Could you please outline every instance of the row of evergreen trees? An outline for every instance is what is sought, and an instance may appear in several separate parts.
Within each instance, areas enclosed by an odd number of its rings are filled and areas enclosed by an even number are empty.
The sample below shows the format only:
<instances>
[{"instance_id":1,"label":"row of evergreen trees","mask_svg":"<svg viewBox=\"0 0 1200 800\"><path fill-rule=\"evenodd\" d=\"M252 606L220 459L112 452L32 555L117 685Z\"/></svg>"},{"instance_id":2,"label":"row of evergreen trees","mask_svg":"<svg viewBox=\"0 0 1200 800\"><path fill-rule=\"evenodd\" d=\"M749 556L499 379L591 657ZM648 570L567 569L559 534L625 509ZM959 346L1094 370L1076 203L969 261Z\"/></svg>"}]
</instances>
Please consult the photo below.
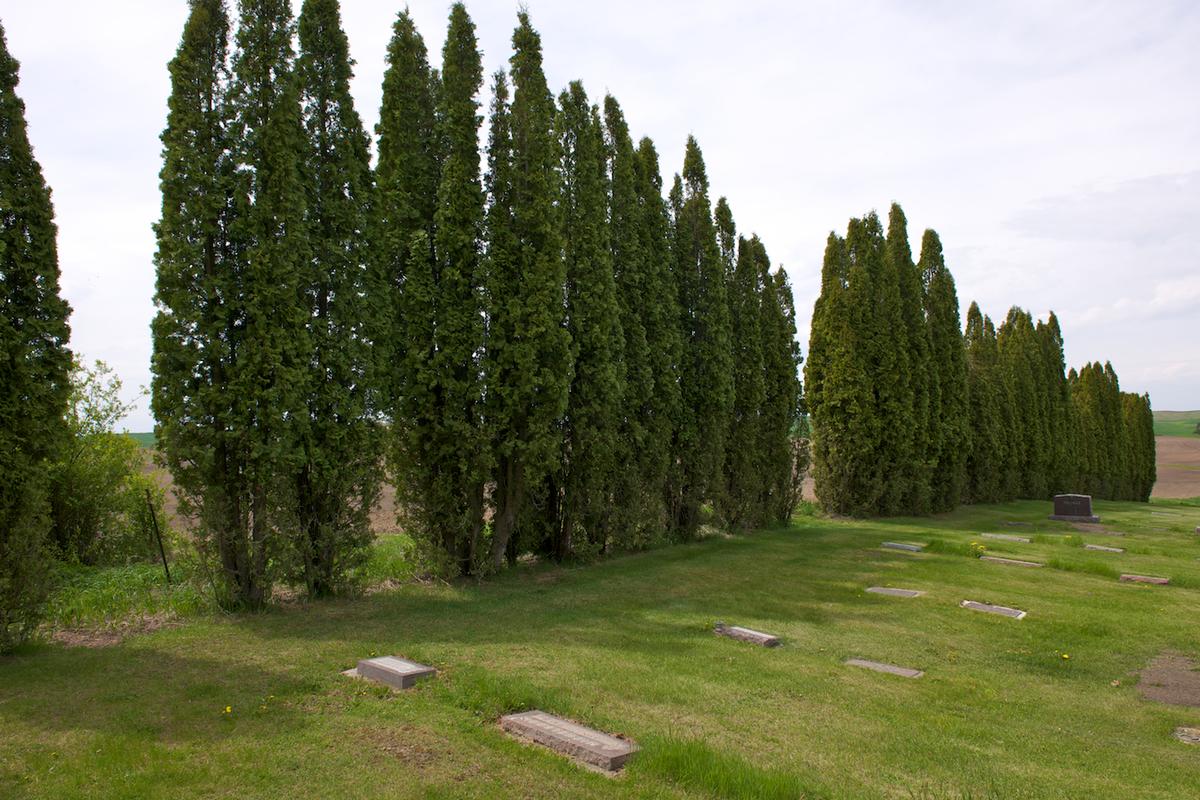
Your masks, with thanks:
<instances>
[{"instance_id":1,"label":"row of evergreen trees","mask_svg":"<svg viewBox=\"0 0 1200 800\"><path fill-rule=\"evenodd\" d=\"M9 54L4 29L0 25L0 654L25 638L33 631L48 584L48 538L51 527L49 493L51 463L67 442L68 432L65 416L70 395L69 306L60 296L55 223L50 192L28 139L24 105L17 93L19 63Z\"/></svg>"},{"instance_id":2,"label":"row of evergreen trees","mask_svg":"<svg viewBox=\"0 0 1200 800\"><path fill-rule=\"evenodd\" d=\"M814 309L806 383L812 428L816 490L822 505L833 512L860 515L922 514L948 510L961 502L992 502L1080 491L1104 499L1148 500L1155 479L1153 422L1148 396L1122 393L1111 365L1090 364L1078 374L1065 372L1062 334L1055 314L1035 323L1030 313L1014 306L998 330L973 302L962 332L955 287L935 231L924 232L919 260L912 261L903 210L892 205L886 232L875 213L850 221L846 237L830 234L823 267L821 292Z\"/></svg>"},{"instance_id":3,"label":"row of evergreen trees","mask_svg":"<svg viewBox=\"0 0 1200 800\"><path fill-rule=\"evenodd\" d=\"M440 71L433 69L408 11L399 14L389 43L374 170L367 137L349 95L351 65L336 0L305 0L296 26L287 0L243 0L230 56L230 23L223 0L195 0L171 68L172 88L164 146L152 400L160 446L211 557L219 561L230 605L260 606L275 579L303 581L313 596L334 592L360 559L385 462L395 482L407 529L461 575L493 568L529 550L558 558L693 536L708 505L733 527L787 519L797 499L798 450L791 441L801 402L791 289L757 238L739 237L723 198L713 212L700 148L689 138L683 171L664 200L657 153L649 138L634 144L616 99L594 106L576 81L555 99L542 71L540 38L521 12L509 70L493 76L485 175L481 175L479 95L484 77L474 27L462 4L452 6Z\"/></svg>"}]
</instances>

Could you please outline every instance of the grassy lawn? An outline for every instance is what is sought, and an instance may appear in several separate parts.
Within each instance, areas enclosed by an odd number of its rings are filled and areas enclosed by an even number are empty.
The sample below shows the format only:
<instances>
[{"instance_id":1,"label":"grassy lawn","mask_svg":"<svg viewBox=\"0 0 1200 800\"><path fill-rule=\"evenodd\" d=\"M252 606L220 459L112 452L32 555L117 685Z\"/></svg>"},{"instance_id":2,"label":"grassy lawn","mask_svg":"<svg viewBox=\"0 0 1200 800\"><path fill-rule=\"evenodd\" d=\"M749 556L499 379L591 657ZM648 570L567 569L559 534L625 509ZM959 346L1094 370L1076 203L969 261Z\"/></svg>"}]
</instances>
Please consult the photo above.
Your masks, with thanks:
<instances>
[{"instance_id":1,"label":"grassy lawn","mask_svg":"<svg viewBox=\"0 0 1200 800\"><path fill-rule=\"evenodd\" d=\"M1200 750L1170 737L1176 725L1200 725L1200 710L1143 701L1133 673L1164 649L1200 657L1200 535L1200 504L1156 501L1152 506L1097 502L1105 526L1125 537L1084 534L1045 519L1050 504L1030 502L966 509L934 519L849 522L801 517L792 528L669 548L579 568L529 567L481 586L405 585L356 600L290 606L260 615L227 617L193 609L183 623L100 648L38 645L0 663L0 797L423 797L582 797L1195 798L1200 784ZM510 740L495 725L500 713L536 707L634 738L643 748L616 779L598 775L541 749ZM396 653L440 668L438 678L404 694L393 693L338 675L361 656ZM715 636L710 631L717 619L777 633L786 643L771 651ZM852 656L924 669L916 681L844 666ZM1000 555L1047 561L1043 569L1008 567L972 559L973 541ZM958 608L964 598L1027 609L1022 622ZM1121 584L1114 577L1124 571L1172 577L1167 587ZM863 594L871 584L926 590L915 600ZM878 549L883 540L927 542L927 553L913 554ZM982 539L982 531L1030 536L1030 545ZM1124 555L1083 551L1083 541L1126 547ZM391 540L384 564L403 558L403 540Z\"/></svg>"},{"instance_id":2,"label":"grassy lawn","mask_svg":"<svg viewBox=\"0 0 1200 800\"><path fill-rule=\"evenodd\" d=\"M1182 436L1195 437L1197 424L1200 424L1200 411L1155 411L1154 416L1154 432L1156 436Z\"/></svg>"}]
</instances>

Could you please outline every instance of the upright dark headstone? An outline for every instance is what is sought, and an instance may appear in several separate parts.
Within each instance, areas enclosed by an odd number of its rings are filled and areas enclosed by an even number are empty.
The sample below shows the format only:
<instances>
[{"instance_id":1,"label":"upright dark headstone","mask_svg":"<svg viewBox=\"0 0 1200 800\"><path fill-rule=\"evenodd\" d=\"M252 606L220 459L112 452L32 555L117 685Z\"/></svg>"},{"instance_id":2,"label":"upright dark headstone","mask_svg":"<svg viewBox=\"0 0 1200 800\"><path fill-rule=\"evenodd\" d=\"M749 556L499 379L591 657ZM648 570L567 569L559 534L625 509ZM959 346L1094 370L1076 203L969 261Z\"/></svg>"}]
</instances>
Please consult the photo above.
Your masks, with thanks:
<instances>
[{"instance_id":1,"label":"upright dark headstone","mask_svg":"<svg viewBox=\"0 0 1200 800\"><path fill-rule=\"evenodd\" d=\"M1092 513L1091 496L1076 494L1061 494L1054 497L1054 513L1049 518L1053 520L1072 522L1095 523L1100 522L1100 518Z\"/></svg>"}]
</instances>

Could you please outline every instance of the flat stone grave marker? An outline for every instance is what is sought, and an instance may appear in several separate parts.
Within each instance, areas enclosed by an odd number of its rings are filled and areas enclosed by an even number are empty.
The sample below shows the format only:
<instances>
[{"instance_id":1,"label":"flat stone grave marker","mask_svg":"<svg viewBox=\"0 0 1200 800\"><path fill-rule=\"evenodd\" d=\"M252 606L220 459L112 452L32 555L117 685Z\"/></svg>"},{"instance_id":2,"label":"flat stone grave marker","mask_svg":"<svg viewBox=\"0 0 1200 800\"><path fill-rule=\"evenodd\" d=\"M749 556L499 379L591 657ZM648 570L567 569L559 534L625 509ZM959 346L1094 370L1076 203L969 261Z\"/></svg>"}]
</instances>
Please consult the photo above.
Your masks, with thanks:
<instances>
[{"instance_id":1,"label":"flat stone grave marker","mask_svg":"<svg viewBox=\"0 0 1200 800\"><path fill-rule=\"evenodd\" d=\"M1028 527L1032 527L1032 523L1025 521L1004 521L1003 524L1007 526L1014 527L1019 526Z\"/></svg>"},{"instance_id":2,"label":"flat stone grave marker","mask_svg":"<svg viewBox=\"0 0 1200 800\"><path fill-rule=\"evenodd\" d=\"M1029 567L1041 567L1045 565L1038 562L992 556L981 556L979 560L1014 566Z\"/></svg>"},{"instance_id":3,"label":"flat stone grave marker","mask_svg":"<svg viewBox=\"0 0 1200 800\"><path fill-rule=\"evenodd\" d=\"M892 542L888 541L882 543L880 547L910 552L922 552L926 545L900 542Z\"/></svg>"},{"instance_id":4,"label":"flat stone grave marker","mask_svg":"<svg viewBox=\"0 0 1200 800\"><path fill-rule=\"evenodd\" d=\"M621 769L632 754L638 749L635 743L629 740L606 734L539 710L501 716L500 727L511 734L547 747L591 766L611 772Z\"/></svg>"},{"instance_id":5,"label":"flat stone grave marker","mask_svg":"<svg viewBox=\"0 0 1200 800\"><path fill-rule=\"evenodd\" d=\"M1121 574L1118 579L1123 582L1132 582L1159 585L1169 585L1170 579L1165 577L1147 576L1132 574Z\"/></svg>"},{"instance_id":6,"label":"flat stone grave marker","mask_svg":"<svg viewBox=\"0 0 1200 800\"><path fill-rule=\"evenodd\" d=\"M434 668L394 656L385 656L360 660L354 670L347 670L347 674L382 683L397 689L407 689L414 685L418 680L434 676L437 672Z\"/></svg>"},{"instance_id":7,"label":"flat stone grave marker","mask_svg":"<svg viewBox=\"0 0 1200 800\"><path fill-rule=\"evenodd\" d=\"M1173 733L1174 737L1187 744L1200 745L1200 728L1194 727L1181 727L1176 728Z\"/></svg>"},{"instance_id":8,"label":"flat stone grave marker","mask_svg":"<svg viewBox=\"0 0 1200 800\"><path fill-rule=\"evenodd\" d=\"M720 635L746 642L767 647L775 647L781 645L781 640L776 636L740 626L730 626L722 622L717 622L714 627L714 632Z\"/></svg>"},{"instance_id":9,"label":"flat stone grave marker","mask_svg":"<svg viewBox=\"0 0 1200 800\"><path fill-rule=\"evenodd\" d=\"M1122 553L1126 551L1122 548L1093 544L1086 544L1083 549L1087 550L1114 553Z\"/></svg>"},{"instance_id":10,"label":"flat stone grave marker","mask_svg":"<svg viewBox=\"0 0 1200 800\"><path fill-rule=\"evenodd\" d=\"M968 600L962 600L959 607L961 607L976 611L1004 616L1020 620L1024 618L1027 612L1018 609Z\"/></svg>"},{"instance_id":11,"label":"flat stone grave marker","mask_svg":"<svg viewBox=\"0 0 1200 800\"><path fill-rule=\"evenodd\" d=\"M1093 514L1092 509L1091 496L1076 494L1062 494L1054 496L1054 513L1048 517L1052 520L1075 522L1085 522L1098 523L1101 519Z\"/></svg>"},{"instance_id":12,"label":"flat stone grave marker","mask_svg":"<svg viewBox=\"0 0 1200 800\"><path fill-rule=\"evenodd\" d=\"M849 665L900 676L908 678L918 678L924 675L923 671L883 663L860 659L848 659L844 663Z\"/></svg>"},{"instance_id":13,"label":"flat stone grave marker","mask_svg":"<svg viewBox=\"0 0 1200 800\"><path fill-rule=\"evenodd\" d=\"M1170 517L1177 516L1177 514L1173 512L1153 511L1152 510L1151 515L1156 516L1166 516Z\"/></svg>"},{"instance_id":14,"label":"flat stone grave marker","mask_svg":"<svg viewBox=\"0 0 1200 800\"><path fill-rule=\"evenodd\" d=\"M886 587L868 587L865 592L890 596L911 598L920 596L925 594L925 591Z\"/></svg>"},{"instance_id":15,"label":"flat stone grave marker","mask_svg":"<svg viewBox=\"0 0 1200 800\"><path fill-rule=\"evenodd\" d=\"M985 538L1020 543L1029 543L1031 542L1030 538L1006 534L990 533L984 533L980 535Z\"/></svg>"}]
</instances>

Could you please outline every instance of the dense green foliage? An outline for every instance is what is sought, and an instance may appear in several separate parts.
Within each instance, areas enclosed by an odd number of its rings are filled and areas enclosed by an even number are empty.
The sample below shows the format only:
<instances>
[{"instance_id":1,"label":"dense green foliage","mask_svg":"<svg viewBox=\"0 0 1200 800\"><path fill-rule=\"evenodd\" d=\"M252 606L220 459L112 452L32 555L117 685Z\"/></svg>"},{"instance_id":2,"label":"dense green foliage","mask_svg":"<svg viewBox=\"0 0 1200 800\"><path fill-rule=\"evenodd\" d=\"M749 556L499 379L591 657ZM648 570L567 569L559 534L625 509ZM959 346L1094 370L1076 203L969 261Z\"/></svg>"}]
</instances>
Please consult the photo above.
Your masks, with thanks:
<instances>
[{"instance_id":1,"label":"dense green foliage","mask_svg":"<svg viewBox=\"0 0 1200 800\"><path fill-rule=\"evenodd\" d=\"M524 11L519 14L509 72L495 75L484 177L480 173L481 56L473 25L462 3L452 6L440 70L434 69L408 10L398 14L388 46L374 171L369 167L368 142L348 91L353 70L336 0L305 0L296 26L284 0L242 0L233 56L227 54L230 24L221 0L195 0L172 71L170 110L164 141L153 396L158 438L208 560L217 563L222 604L257 608L281 579L318 596L341 590L358 574L383 463L396 486L398 515L426 563L453 575L479 574L529 551L561 560L695 536L703 521L743 528L788 520L797 502L808 449L800 442L800 360L790 286L757 237L738 237L727 200L711 206L704 162L695 139L689 139L677 191L664 201L657 152L648 138L636 147L618 102L606 96L602 112L577 81L554 100L543 72L541 40Z\"/></svg>"},{"instance_id":2,"label":"dense green foliage","mask_svg":"<svg viewBox=\"0 0 1200 800\"><path fill-rule=\"evenodd\" d=\"M72 370L70 399L65 417L68 435L66 445L50 466L48 481L52 527L51 538L59 558L88 565L121 564L158 557L150 515L152 508L161 531L168 529L162 507L163 491L153 476L144 471L147 455L134 439L115 431L116 424L134 408L120 399L122 383L102 361L90 368L77 363Z\"/></svg>"},{"instance_id":3,"label":"dense green foliage","mask_svg":"<svg viewBox=\"0 0 1200 800\"><path fill-rule=\"evenodd\" d=\"M4 30L0 26L0 477L0 653L25 639L35 628L47 587L46 541L50 525L45 484L48 462L59 455L67 434L63 419L68 404L71 355L67 349L69 305L60 298L56 232L50 193L28 139L24 104L17 94L19 63L9 54Z\"/></svg>"},{"instance_id":4,"label":"dense green foliage","mask_svg":"<svg viewBox=\"0 0 1200 800\"><path fill-rule=\"evenodd\" d=\"M813 433L814 476L819 500L828 511L860 515L922 514L952 510L959 502L989 502L1020 498L1046 498L1064 492L1089 492L1098 498L1147 500L1153 484L1154 444L1148 397L1122 396L1111 368L1092 365L1077 377L1065 375L1062 332L1055 314L1036 322L1028 311L1012 307L999 329L972 303L961 332L956 289L935 231L924 232L919 262L913 264L903 211L893 203L886 236L875 213L850 221L845 240L832 233L827 243L820 294L814 307L806 380Z\"/></svg>"}]
</instances>

